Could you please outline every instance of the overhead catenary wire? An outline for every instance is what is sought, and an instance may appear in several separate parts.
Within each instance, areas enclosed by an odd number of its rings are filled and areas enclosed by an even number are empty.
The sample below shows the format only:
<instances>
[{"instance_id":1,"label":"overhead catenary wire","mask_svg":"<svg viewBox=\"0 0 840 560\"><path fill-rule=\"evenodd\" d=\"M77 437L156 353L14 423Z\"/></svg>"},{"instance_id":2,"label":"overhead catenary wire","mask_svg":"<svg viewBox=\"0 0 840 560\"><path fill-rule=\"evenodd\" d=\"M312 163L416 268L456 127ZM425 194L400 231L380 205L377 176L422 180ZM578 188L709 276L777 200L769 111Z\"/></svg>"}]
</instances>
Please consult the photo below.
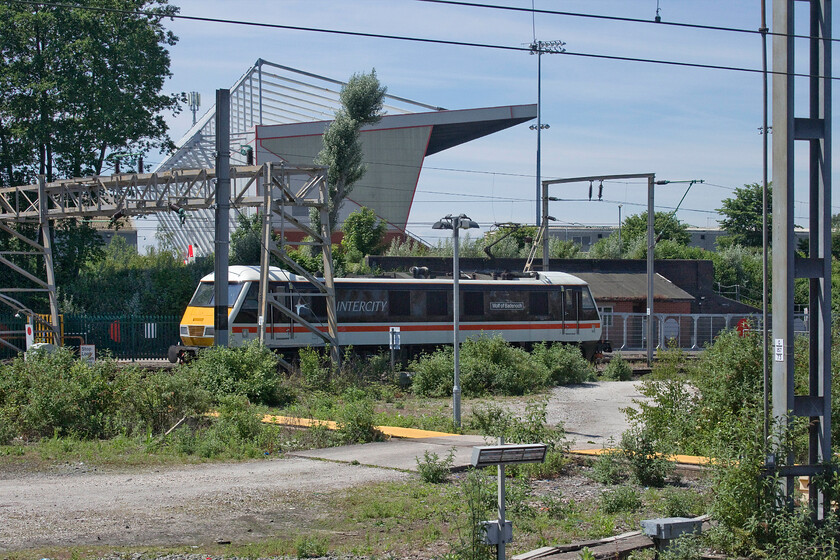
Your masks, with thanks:
<instances>
[{"instance_id":1,"label":"overhead catenary wire","mask_svg":"<svg viewBox=\"0 0 840 560\"><path fill-rule=\"evenodd\" d=\"M127 10L96 6L89 6L52 2L42 2L35 0L5 0L9 2L27 5L74 9L138 16L177 19L192 21L246 26L264 28L338 35L403 41L454 46L492 49L514 52L532 52L531 46L516 46L407 36L311 27L219 18L173 14L163 14L147 10ZM556 54L582 58L643 63L688 68L729 71L756 74L764 74L762 69L723 65L697 63L647 58L579 52L568 50ZM768 74L808 78L826 79L826 76L814 76L806 73L769 71ZM840 80L840 77L827 77L831 80Z\"/></svg>"}]
</instances>

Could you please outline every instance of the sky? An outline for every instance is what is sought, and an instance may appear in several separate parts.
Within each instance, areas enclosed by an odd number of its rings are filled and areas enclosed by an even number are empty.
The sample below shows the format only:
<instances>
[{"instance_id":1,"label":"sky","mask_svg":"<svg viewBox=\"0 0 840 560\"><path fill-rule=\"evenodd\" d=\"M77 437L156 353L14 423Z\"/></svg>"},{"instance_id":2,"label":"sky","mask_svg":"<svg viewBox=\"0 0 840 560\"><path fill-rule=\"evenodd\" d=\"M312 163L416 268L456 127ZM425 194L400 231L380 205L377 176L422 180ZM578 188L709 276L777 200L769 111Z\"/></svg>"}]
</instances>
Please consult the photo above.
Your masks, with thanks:
<instances>
[{"instance_id":1,"label":"sky","mask_svg":"<svg viewBox=\"0 0 840 560\"><path fill-rule=\"evenodd\" d=\"M694 227L716 227L722 199L733 196L735 187L762 181L762 79L759 73L681 67L559 54L532 55L523 52L179 20L165 23L180 39L170 50L172 78L164 85L164 92L199 91L204 111L211 106L217 88L229 88L258 58L340 80L373 69L391 94L450 109L537 103L537 61L541 58L541 121L551 126L541 133L542 179L614 174L655 173L657 180L683 181L701 178L705 183L691 186L675 217ZM521 47L535 41L563 40L567 52L673 61L761 69L761 39L759 35L641 23L429 3L410 0L175 0L183 15L242 20L306 27ZM443 215L467 213L486 232L499 222L534 223L536 210L536 133L526 123L428 157L421 172L407 230L432 243L448 234L430 228ZM663 21L757 30L760 24L760 0L484 0L484 4L653 20L658 6ZM617 225L621 203L623 218L646 210L646 182L631 180L604 183L604 201L588 201L588 182L552 187L551 195L562 199L548 209L559 225ZM807 151L797 146L796 223L807 223ZM672 211L686 192L686 182L655 187L656 211ZM178 140L193 124L190 111L167 117L172 139ZM796 79L798 116L805 116L806 80ZM807 43L797 41L800 71L806 68ZM807 25L807 4L797 3L798 26ZM140 235L148 244L155 233L141 229ZM807 26L796 30L807 35Z\"/></svg>"}]
</instances>

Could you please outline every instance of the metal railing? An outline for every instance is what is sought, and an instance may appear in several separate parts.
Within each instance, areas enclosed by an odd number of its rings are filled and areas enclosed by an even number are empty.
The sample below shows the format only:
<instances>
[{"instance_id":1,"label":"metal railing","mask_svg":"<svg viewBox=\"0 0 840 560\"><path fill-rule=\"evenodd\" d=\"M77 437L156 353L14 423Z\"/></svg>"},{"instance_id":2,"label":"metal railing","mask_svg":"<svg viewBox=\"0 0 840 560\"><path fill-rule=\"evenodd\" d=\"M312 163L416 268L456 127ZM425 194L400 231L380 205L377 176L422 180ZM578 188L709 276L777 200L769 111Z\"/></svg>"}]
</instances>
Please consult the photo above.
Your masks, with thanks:
<instances>
[{"instance_id":1,"label":"metal railing","mask_svg":"<svg viewBox=\"0 0 840 560\"><path fill-rule=\"evenodd\" d=\"M95 344L97 356L108 353L115 358L126 360L149 359L166 359L169 346L179 342L179 330L180 316L148 316L112 315L98 316L65 314L63 317L64 345L76 349L82 344ZM13 334L12 331L23 331L25 318L2 314L0 318L0 332L3 336L16 338L9 341L21 348L26 347L22 334ZM0 348L0 358L12 358L15 354L10 348Z\"/></svg>"},{"instance_id":2,"label":"metal railing","mask_svg":"<svg viewBox=\"0 0 840 560\"><path fill-rule=\"evenodd\" d=\"M653 314L656 348L666 348L670 344L685 350L701 350L714 341L720 332L728 329L749 330L761 330L762 315L746 314ZM613 351L641 351L646 349L647 323L648 318L645 313L613 313L602 313L602 338L611 342ZM803 313L795 314L795 330L797 334L808 333L808 316Z\"/></svg>"}]
</instances>

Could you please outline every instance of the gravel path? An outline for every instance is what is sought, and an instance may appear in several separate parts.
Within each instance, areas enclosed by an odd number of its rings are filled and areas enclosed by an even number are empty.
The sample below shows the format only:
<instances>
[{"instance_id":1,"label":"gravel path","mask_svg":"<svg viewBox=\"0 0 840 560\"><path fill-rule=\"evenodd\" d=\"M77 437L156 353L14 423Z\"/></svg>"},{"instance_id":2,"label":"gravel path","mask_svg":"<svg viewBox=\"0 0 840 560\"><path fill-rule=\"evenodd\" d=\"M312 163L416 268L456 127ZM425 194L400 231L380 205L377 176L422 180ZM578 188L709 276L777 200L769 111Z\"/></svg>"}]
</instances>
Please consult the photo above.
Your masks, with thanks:
<instances>
[{"instance_id":1,"label":"gravel path","mask_svg":"<svg viewBox=\"0 0 840 560\"><path fill-rule=\"evenodd\" d=\"M56 474L0 473L0 553L46 546L99 545L127 546L138 545L197 545L222 541L246 542L281 533L284 527L304 527L316 516L325 515L324 499L329 491L373 482L404 479L413 475L395 470L298 458L280 458L243 463L198 465L156 469L149 472L111 473L89 469L84 465L68 465ZM620 408L632 405L632 398L639 398L636 382L600 382L557 388L552 391L548 407L548 418L551 423L563 422L575 448L604 446L611 436L617 439L626 426Z\"/></svg>"}]
</instances>

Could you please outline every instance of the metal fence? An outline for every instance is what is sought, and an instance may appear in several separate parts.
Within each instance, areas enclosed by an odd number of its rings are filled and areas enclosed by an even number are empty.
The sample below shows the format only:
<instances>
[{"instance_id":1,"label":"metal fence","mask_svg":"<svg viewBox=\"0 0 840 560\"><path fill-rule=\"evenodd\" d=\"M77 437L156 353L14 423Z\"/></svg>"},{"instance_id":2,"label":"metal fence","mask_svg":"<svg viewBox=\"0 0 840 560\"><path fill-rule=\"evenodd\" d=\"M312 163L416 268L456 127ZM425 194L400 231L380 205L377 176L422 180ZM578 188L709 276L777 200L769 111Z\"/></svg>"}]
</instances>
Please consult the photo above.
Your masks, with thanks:
<instances>
[{"instance_id":1,"label":"metal fence","mask_svg":"<svg viewBox=\"0 0 840 560\"><path fill-rule=\"evenodd\" d=\"M656 348L664 348L671 344L686 350L699 350L714 341L720 332L729 329L761 329L762 319L761 315L744 314L653 314ZM603 338L610 341L614 351L640 351L647 349L647 313L602 313ZM808 328L807 314L796 314L794 320L796 333L806 333Z\"/></svg>"},{"instance_id":2,"label":"metal fence","mask_svg":"<svg viewBox=\"0 0 840 560\"><path fill-rule=\"evenodd\" d=\"M95 316L66 314L62 316L65 345L77 349L82 344L95 344L97 356L107 352L115 358L131 360L142 359L166 359L169 346L179 342L179 328L180 316L140 316L118 315ZM24 331L25 317L0 316L0 330L4 339L20 348L25 347ZM4 346L0 351L0 357L5 358L13 357L16 353L10 348Z\"/></svg>"}]
</instances>

